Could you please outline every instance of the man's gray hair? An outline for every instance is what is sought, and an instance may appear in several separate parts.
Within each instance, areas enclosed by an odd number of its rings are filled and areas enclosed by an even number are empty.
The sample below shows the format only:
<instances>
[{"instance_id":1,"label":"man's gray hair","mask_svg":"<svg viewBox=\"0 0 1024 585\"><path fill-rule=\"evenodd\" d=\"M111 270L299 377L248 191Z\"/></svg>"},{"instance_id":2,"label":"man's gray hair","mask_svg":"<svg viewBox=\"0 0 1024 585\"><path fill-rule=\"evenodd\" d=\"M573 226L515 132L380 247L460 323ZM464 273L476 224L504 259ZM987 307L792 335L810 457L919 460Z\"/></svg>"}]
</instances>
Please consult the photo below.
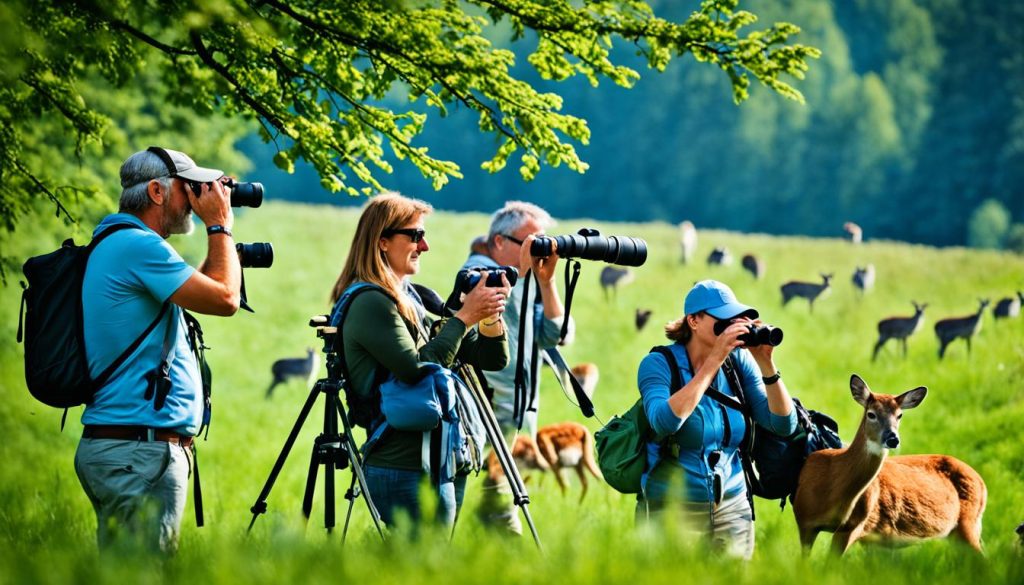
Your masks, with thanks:
<instances>
[{"instance_id":1,"label":"man's gray hair","mask_svg":"<svg viewBox=\"0 0 1024 585\"><path fill-rule=\"evenodd\" d=\"M150 180L157 179L164 188L169 191L172 179L168 174L168 167L159 156L149 151L141 151L134 154L124 161L120 169L120 178L122 189L119 204L119 212L140 212L146 209L150 203L147 186Z\"/></svg>"},{"instance_id":2,"label":"man's gray hair","mask_svg":"<svg viewBox=\"0 0 1024 585\"><path fill-rule=\"evenodd\" d=\"M541 228L545 230L556 225L554 219L542 208L534 204L521 201L508 201L504 207L492 215L488 236L488 243L493 244L495 235L510 235L517 231L525 223L532 218Z\"/></svg>"}]
</instances>

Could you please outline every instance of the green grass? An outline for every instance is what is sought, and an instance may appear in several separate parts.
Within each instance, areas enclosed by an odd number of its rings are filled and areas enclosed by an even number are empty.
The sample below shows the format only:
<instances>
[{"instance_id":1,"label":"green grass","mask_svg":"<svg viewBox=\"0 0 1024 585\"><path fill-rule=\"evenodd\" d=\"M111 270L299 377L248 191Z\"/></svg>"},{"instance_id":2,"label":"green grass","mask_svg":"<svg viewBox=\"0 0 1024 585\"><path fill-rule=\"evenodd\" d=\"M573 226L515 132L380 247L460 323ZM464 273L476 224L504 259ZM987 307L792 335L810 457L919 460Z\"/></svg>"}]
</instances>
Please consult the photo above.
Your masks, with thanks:
<instances>
[{"instance_id":1,"label":"green grass","mask_svg":"<svg viewBox=\"0 0 1024 585\"><path fill-rule=\"evenodd\" d=\"M786 330L776 358L792 393L840 421L842 437L849 442L861 412L847 390L850 373L860 373L875 391L897 393L922 384L930 388L928 400L903 419L901 453L949 453L973 465L987 481L989 497L984 523L985 559L977 558L961 547L942 540L896 551L858 546L839 563L826 558L824 537L809 560L802 561L791 510L779 511L775 502L759 501L755 560L746 565L710 557L697 545L680 541L673 532L634 527L633 499L597 484L580 506L576 491L563 498L553 481L530 482L531 511L547 552L539 556L528 538L513 542L488 533L473 518L480 482L471 479L464 517L450 546L442 534L429 533L415 542L399 537L383 545L376 540L364 508L357 505L348 544L323 530L322 488L319 484L313 518L305 525L300 510L310 445L321 424L318 404L268 499L269 511L246 536L252 506L308 393L297 381L278 387L271 401L262 399L274 359L303 356L306 346L320 347L306 321L311 315L328 312L328 294L345 256L357 215L354 210L272 203L239 217L234 231L239 241L273 241L277 258L271 270L246 270L246 285L255 314L203 319L215 381L214 418L208 441L200 443L207 526L198 530L187 511L178 557L157 570L145 559L122 558L102 563L94 552L94 516L74 474L72 460L80 429L77 409L61 434L58 412L34 402L23 387L21 347L14 342L20 291L15 279L0 291L0 427L0 580L13 583L46 583L441 582L547 583L552 581L591 582L820 583L893 582L1021 583L1024 573L1013 545L1013 528L1024 519L1024 448L1018 422L1024 419L1024 319L995 323L988 313L970 356L958 341L940 363L931 327L938 318L974 312L978 297L1000 298L1024 287L1024 260L1003 254L872 241L857 247L842 241L701 231L698 263L680 265L675 227L665 224L615 224L565 219L552 233L567 233L592 224L606 234L636 235L649 241L650 258L613 302L605 302L597 283L602 264L585 261L573 309L578 329L576 342L563 350L569 362L595 361L602 373L594 403L602 420L622 411L636 399L635 367L651 346L665 342L659 326L680 315L684 294L695 280L712 277L730 284L742 300L759 308L765 320ZM486 231L487 215L437 213L426 222L430 246L419 281L446 294L473 236ZM910 340L909 356L903 360L893 343L874 364L869 360L879 318L912 314L911 299L928 303L925 328ZM819 271L836 273L832 295L819 301L812 316L802 300L782 308L778 285L790 279L817 280ZM601 423L583 419L546 373L542 390L541 423L581 419L595 430ZM855 265L876 264L877 288L861 300L849 282ZM738 267L739 256L756 251L767 262L767 278L758 282ZM706 267L701 259L716 245L727 245L738 260L733 267ZM24 257L52 249L54 242L25 236L10 251ZM193 262L205 255L205 238L198 235L174 243ZM654 310L647 328L636 333L632 314L637 307ZM339 497L338 526L344 521L344 501ZM347 485L349 472L341 472L338 484Z\"/></svg>"}]
</instances>

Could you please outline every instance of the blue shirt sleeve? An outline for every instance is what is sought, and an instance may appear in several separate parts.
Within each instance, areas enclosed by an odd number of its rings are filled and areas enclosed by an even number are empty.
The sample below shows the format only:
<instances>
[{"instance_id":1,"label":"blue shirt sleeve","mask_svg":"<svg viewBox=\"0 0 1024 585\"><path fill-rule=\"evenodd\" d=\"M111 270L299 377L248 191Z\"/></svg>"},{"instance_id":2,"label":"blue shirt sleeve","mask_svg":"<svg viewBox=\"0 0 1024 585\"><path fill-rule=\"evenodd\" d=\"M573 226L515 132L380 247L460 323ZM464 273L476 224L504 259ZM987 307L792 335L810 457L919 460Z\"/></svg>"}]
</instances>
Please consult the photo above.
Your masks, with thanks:
<instances>
[{"instance_id":1,"label":"blue shirt sleeve","mask_svg":"<svg viewBox=\"0 0 1024 585\"><path fill-rule=\"evenodd\" d=\"M128 268L133 277L156 299L162 303L172 295L191 277L195 270L192 266L188 265L169 243L155 234L132 230L132 232L122 232L130 235L131 241L125 248L132 256L132 261Z\"/></svg>"},{"instance_id":2,"label":"blue shirt sleeve","mask_svg":"<svg viewBox=\"0 0 1024 585\"><path fill-rule=\"evenodd\" d=\"M787 436L795 432L797 423L795 409L791 410L788 416L783 416L772 413L769 408L765 386L761 377L760 371L753 357L747 351L737 350L733 353L738 366L738 373L743 384L744 397L750 406L754 419L758 424L776 434L783 436Z\"/></svg>"},{"instance_id":3,"label":"blue shirt sleeve","mask_svg":"<svg viewBox=\"0 0 1024 585\"><path fill-rule=\"evenodd\" d=\"M641 361L638 371L638 385L643 401L645 413L656 435L661 437L676 433L681 427L684 421L674 413L668 403L672 391L670 387L671 377L668 364L664 356L658 353L651 353Z\"/></svg>"}]
</instances>

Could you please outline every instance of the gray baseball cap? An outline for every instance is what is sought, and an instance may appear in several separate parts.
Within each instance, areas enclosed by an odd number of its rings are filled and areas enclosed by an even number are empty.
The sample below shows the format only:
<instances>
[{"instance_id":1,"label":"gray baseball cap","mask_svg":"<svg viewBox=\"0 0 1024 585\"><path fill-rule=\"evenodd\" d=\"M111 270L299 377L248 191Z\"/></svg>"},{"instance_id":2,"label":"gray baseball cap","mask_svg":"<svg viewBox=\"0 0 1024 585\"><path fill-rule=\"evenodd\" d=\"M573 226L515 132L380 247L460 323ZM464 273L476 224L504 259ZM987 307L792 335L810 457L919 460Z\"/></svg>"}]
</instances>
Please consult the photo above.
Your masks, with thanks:
<instances>
[{"instance_id":1,"label":"gray baseball cap","mask_svg":"<svg viewBox=\"0 0 1024 585\"><path fill-rule=\"evenodd\" d=\"M221 170L200 167L187 155L181 152L160 147L152 146L146 150L159 156L167 167L171 176L204 183L214 181L225 175Z\"/></svg>"}]
</instances>

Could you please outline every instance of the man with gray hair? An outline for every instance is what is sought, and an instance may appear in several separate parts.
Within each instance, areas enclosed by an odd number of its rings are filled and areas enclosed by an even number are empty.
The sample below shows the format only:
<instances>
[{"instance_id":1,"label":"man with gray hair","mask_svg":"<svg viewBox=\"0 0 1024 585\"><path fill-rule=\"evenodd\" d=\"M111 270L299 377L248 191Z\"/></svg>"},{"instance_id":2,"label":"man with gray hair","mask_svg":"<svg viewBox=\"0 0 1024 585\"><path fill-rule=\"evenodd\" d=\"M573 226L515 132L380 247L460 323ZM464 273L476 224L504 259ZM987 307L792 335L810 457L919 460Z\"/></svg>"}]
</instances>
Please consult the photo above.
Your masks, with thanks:
<instances>
[{"instance_id":1,"label":"man with gray hair","mask_svg":"<svg viewBox=\"0 0 1024 585\"><path fill-rule=\"evenodd\" d=\"M493 214L487 238L485 254L472 253L463 267L479 267L514 266L520 271L520 277L510 294L503 317L506 324L510 355L521 356L521 363L515 358L501 371L484 373L486 383L493 392L493 409L509 446L513 445L520 426L514 411L516 370L520 366L528 394L521 425L531 438L536 438L538 400L537 349L553 348L559 344L564 312L564 308L555 283L555 271L558 259L557 248L549 258L534 257L529 253L532 242L555 223L548 213L537 205L519 201L511 201ZM516 534L521 534L522 528L507 480L495 478L486 473L479 515L486 524L503 527ZM528 269L537 285L529 287L526 316L521 315ZM574 333L574 325L570 317L565 343L570 342Z\"/></svg>"},{"instance_id":2,"label":"man with gray hair","mask_svg":"<svg viewBox=\"0 0 1024 585\"><path fill-rule=\"evenodd\" d=\"M101 549L117 546L137 546L174 553L194 459L192 442L207 414L201 375L184 310L229 317L237 311L240 301L241 268L232 238L233 215L223 172L199 167L185 153L156 147L129 156L120 169L121 192L119 213L106 216L95 229L93 239L102 238L89 257L82 287L84 343L92 379L111 366L113 371L82 413L83 435L75 455L75 470L97 516L97 540ZM208 255L198 269L189 266L165 239L172 234L188 234L193 230L192 212L206 224Z\"/></svg>"}]
</instances>

